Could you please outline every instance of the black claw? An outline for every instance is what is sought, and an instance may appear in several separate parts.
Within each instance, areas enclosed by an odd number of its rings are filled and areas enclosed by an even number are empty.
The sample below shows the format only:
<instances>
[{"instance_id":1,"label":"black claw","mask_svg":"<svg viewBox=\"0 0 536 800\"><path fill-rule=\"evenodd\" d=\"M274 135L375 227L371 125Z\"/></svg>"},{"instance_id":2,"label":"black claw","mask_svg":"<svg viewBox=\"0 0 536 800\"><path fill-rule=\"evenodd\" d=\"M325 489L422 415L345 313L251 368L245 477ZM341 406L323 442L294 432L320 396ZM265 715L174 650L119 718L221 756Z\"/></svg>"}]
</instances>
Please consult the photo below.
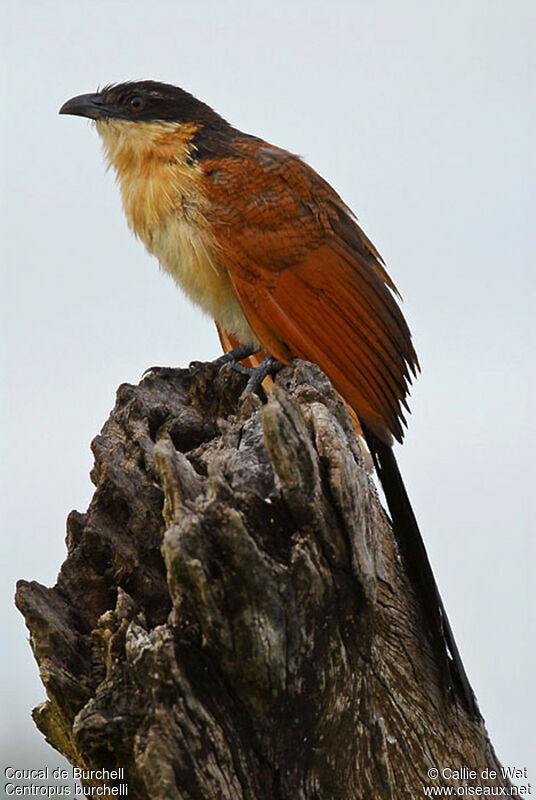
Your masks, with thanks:
<instances>
[{"instance_id":1,"label":"black claw","mask_svg":"<svg viewBox=\"0 0 536 800\"><path fill-rule=\"evenodd\" d=\"M181 368L176 367L172 367L152 366L144 371L142 375L142 379L151 374L163 378L171 377L175 374L183 372Z\"/></svg>"},{"instance_id":2,"label":"black claw","mask_svg":"<svg viewBox=\"0 0 536 800\"><path fill-rule=\"evenodd\" d=\"M251 376L257 368L253 367L246 366L239 362L229 365L231 369L239 373L244 375Z\"/></svg>"},{"instance_id":3,"label":"black claw","mask_svg":"<svg viewBox=\"0 0 536 800\"><path fill-rule=\"evenodd\" d=\"M164 369L166 369L165 368L158 366L152 366L148 368L142 373L142 379L146 377L149 373L154 372L158 372Z\"/></svg>"},{"instance_id":4,"label":"black claw","mask_svg":"<svg viewBox=\"0 0 536 800\"><path fill-rule=\"evenodd\" d=\"M274 375L284 367L285 365L274 357L268 354L257 368L248 368L251 370L250 377L243 393L244 394L251 394L256 392L260 387L265 378L269 375Z\"/></svg>"},{"instance_id":5,"label":"black claw","mask_svg":"<svg viewBox=\"0 0 536 800\"><path fill-rule=\"evenodd\" d=\"M277 371L271 367L265 368L266 359L256 368L244 366L240 362L246 358L260 352L258 345L250 344L242 344L209 363L217 367L222 367L228 364L234 369L243 374L248 375L250 379L248 385L253 381L256 371L264 369L266 370L255 386L260 385L265 376L272 371ZM170 367L153 366L146 369L142 375L142 379L151 373L166 377L181 369ZM190 371L194 370L206 362L192 361L189 365ZM273 357L267 357L269 360ZM274 363L279 363L274 360L273 358Z\"/></svg>"},{"instance_id":6,"label":"black claw","mask_svg":"<svg viewBox=\"0 0 536 800\"><path fill-rule=\"evenodd\" d=\"M224 366L225 364L232 363L238 364L241 360L259 352L258 346L251 344L242 344L211 362L217 366Z\"/></svg>"}]
</instances>

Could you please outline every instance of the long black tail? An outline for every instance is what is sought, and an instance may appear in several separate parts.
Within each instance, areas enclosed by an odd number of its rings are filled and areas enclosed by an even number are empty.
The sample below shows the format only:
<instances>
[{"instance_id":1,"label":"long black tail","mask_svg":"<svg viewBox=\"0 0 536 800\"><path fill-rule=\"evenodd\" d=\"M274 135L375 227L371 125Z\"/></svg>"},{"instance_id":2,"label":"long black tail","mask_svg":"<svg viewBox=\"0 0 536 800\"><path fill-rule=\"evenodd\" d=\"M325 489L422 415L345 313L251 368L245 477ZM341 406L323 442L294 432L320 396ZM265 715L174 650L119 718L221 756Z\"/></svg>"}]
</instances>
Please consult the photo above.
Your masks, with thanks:
<instances>
[{"instance_id":1,"label":"long black tail","mask_svg":"<svg viewBox=\"0 0 536 800\"><path fill-rule=\"evenodd\" d=\"M392 519L393 530L410 579L417 589L432 635L437 646L443 652L450 682L456 686L470 712L477 713L476 700L465 671L454 637L432 570L421 534L410 503L392 448L363 426L363 432L372 456L378 476L382 485Z\"/></svg>"}]
</instances>

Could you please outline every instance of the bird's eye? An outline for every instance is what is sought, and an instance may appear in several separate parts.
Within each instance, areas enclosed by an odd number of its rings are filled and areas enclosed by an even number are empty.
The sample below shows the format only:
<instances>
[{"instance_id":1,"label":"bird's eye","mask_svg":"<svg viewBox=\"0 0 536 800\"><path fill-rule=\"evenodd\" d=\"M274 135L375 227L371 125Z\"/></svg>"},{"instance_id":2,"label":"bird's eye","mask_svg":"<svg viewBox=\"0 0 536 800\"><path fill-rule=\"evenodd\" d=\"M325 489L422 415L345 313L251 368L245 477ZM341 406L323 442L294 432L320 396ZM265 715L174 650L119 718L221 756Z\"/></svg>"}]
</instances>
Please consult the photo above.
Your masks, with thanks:
<instances>
[{"instance_id":1,"label":"bird's eye","mask_svg":"<svg viewBox=\"0 0 536 800\"><path fill-rule=\"evenodd\" d=\"M129 105L132 110L138 112L142 110L145 106L145 102L143 98L139 96L132 96L129 101Z\"/></svg>"}]
</instances>

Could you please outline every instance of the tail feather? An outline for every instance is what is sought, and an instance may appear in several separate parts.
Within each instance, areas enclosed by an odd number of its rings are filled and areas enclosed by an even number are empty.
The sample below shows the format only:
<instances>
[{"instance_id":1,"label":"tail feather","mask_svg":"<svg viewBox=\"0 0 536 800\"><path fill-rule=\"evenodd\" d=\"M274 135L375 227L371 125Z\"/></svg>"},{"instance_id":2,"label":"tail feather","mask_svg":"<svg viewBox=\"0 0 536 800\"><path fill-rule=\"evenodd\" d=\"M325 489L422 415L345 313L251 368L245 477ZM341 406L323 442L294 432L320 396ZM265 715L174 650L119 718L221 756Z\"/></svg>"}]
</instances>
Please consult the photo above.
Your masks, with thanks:
<instances>
[{"instance_id":1,"label":"tail feather","mask_svg":"<svg viewBox=\"0 0 536 800\"><path fill-rule=\"evenodd\" d=\"M465 671L443 603L436 583L421 534L408 497L396 460L392 447L382 441L373 433L363 426L363 432L385 495L391 516L395 536L410 578L416 587L433 637L438 648L442 651L450 680L457 688L469 711L473 713L477 712L476 700Z\"/></svg>"}]
</instances>

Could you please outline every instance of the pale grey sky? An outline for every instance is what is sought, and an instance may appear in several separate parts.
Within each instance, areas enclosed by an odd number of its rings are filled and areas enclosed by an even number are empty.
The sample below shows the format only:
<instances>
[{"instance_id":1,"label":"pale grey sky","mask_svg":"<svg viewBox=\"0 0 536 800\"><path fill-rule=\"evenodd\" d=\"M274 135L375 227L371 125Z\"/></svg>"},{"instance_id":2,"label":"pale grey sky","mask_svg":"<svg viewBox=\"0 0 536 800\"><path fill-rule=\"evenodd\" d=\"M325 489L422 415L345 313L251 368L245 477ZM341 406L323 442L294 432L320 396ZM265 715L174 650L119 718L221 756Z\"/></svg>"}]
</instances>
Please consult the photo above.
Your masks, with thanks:
<instances>
[{"instance_id":1,"label":"pale grey sky","mask_svg":"<svg viewBox=\"0 0 536 800\"><path fill-rule=\"evenodd\" d=\"M17 577L53 584L64 555L65 516L72 507L84 511L91 496L89 443L113 406L115 389L123 381L137 382L146 366L215 357L219 351L212 323L189 305L127 229L113 177L105 174L98 137L84 120L56 116L65 99L111 81L149 77L181 85L214 107L235 125L303 155L343 196L381 252L403 296L423 370L413 392L407 440L397 453L457 640L499 757L504 765L529 767L533 750L534 618L532 539L534 535L533 315L534 301L534 110L528 59L534 39L534 7L526 0L373 0L189 2L95 0L91 2L4 0L1 11L3 65L0 132L3 158L2 225L2 504L1 618L3 646L2 751L19 765L60 762L33 727L29 710L44 698L22 620L11 601Z\"/></svg>"}]
</instances>

